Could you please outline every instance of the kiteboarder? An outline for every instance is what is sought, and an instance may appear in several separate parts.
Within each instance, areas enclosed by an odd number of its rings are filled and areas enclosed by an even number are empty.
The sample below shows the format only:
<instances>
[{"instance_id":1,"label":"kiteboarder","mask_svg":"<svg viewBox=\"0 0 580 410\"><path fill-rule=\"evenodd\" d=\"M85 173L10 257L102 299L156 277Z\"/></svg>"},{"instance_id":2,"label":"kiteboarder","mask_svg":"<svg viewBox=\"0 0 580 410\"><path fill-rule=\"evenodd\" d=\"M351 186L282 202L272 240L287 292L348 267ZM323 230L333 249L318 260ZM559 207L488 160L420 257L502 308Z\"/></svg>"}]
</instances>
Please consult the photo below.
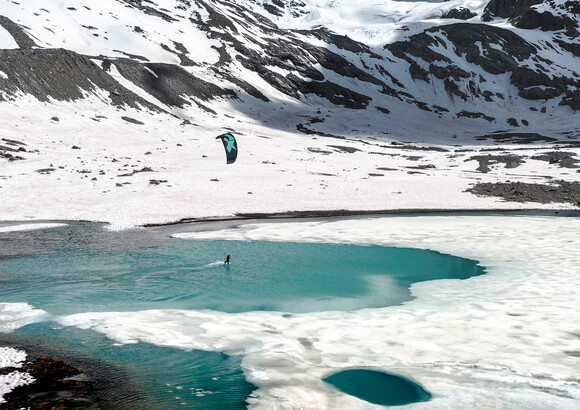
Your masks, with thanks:
<instances>
[{"instance_id":1,"label":"kiteboarder","mask_svg":"<svg viewBox=\"0 0 580 410\"><path fill-rule=\"evenodd\" d=\"M224 263L224 265L229 265L230 263L230 255L228 254Z\"/></svg>"}]
</instances>

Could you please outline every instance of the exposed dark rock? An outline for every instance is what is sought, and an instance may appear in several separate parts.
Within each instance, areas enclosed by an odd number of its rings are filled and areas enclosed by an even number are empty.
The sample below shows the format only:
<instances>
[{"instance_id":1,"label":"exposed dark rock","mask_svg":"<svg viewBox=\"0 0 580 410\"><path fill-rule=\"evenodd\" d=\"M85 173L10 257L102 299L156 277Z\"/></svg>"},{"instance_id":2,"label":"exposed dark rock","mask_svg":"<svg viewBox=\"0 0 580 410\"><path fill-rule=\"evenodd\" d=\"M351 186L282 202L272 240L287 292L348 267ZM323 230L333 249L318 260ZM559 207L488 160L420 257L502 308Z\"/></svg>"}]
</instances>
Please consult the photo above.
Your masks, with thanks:
<instances>
[{"instance_id":1,"label":"exposed dark rock","mask_svg":"<svg viewBox=\"0 0 580 410\"><path fill-rule=\"evenodd\" d=\"M451 10L441 16L441 18L448 19L454 19L467 20L477 16L477 13L472 12L470 9L463 7L459 7Z\"/></svg>"},{"instance_id":2,"label":"exposed dark rock","mask_svg":"<svg viewBox=\"0 0 580 410\"><path fill-rule=\"evenodd\" d=\"M577 90L567 90L564 95L561 102L560 101L560 105L565 105L576 111L580 111L580 89L575 89Z\"/></svg>"},{"instance_id":3,"label":"exposed dark rock","mask_svg":"<svg viewBox=\"0 0 580 410\"><path fill-rule=\"evenodd\" d=\"M555 4L547 0L491 0L485 8L483 18L488 21L496 17L509 19L515 27L526 29L540 29L544 31L549 31L566 30L567 36L576 37L578 34L578 15L580 15L580 4L576 1L569 1L562 4ZM547 2L552 8L548 11L539 12L534 6Z\"/></svg>"},{"instance_id":4,"label":"exposed dark rock","mask_svg":"<svg viewBox=\"0 0 580 410\"><path fill-rule=\"evenodd\" d=\"M41 174L49 174L57 170L56 169L56 168L49 167L49 168L38 169L35 171Z\"/></svg>"},{"instance_id":5,"label":"exposed dark rock","mask_svg":"<svg viewBox=\"0 0 580 410\"><path fill-rule=\"evenodd\" d=\"M450 96L456 96L465 99L471 96L484 98L488 102L493 102L493 93L484 87L485 79L479 79L479 84L472 80L465 82L460 80L470 78L471 74L460 68L450 60L447 54L436 50L440 47L447 48L446 43L439 39L445 36L453 45L455 54L469 63L477 65L492 75L509 73L512 84L518 88L519 97L534 100L546 100L564 95L561 105L568 105L576 110L580 108L579 90L580 82L574 78L546 73L540 62L550 66L554 64L537 56L538 48L511 31L488 25L457 23L433 28L412 36L407 40L389 44L384 47L396 57L409 62L409 73L413 79L428 82L438 79L443 81L445 89ZM537 69L533 69L523 64L531 59L537 61ZM428 72L417 63L418 58L430 64Z\"/></svg>"},{"instance_id":6,"label":"exposed dark rock","mask_svg":"<svg viewBox=\"0 0 580 410\"><path fill-rule=\"evenodd\" d=\"M466 101L468 98L467 94L466 94L460 90L458 85L454 82L449 79L450 78L445 78L444 83L444 87L448 95L452 96L454 95L459 97Z\"/></svg>"},{"instance_id":7,"label":"exposed dark rock","mask_svg":"<svg viewBox=\"0 0 580 410\"><path fill-rule=\"evenodd\" d=\"M413 80L421 80L427 82L429 82L429 73L424 69L418 65L415 61L411 61L410 63L409 72Z\"/></svg>"},{"instance_id":8,"label":"exposed dark rock","mask_svg":"<svg viewBox=\"0 0 580 410\"><path fill-rule=\"evenodd\" d=\"M514 19L513 22L514 26L524 29L535 29L539 28L544 31L554 31L566 29L569 34L573 35L578 26L576 22L567 16L558 16L546 11L541 13L540 13L533 9L531 9Z\"/></svg>"},{"instance_id":9,"label":"exposed dark rock","mask_svg":"<svg viewBox=\"0 0 580 410\"><path fill-rule=\"evenodd\" d=\"M519 67L518 61L524 61L537 52L536 47L511 31L488 25L476 24L459 23L430 29L426 33L433 33L442 32L456 47L454 51L458 57L465 56L466 61L478 65L491 74L502 74ZM497 45L501 45L501 49L498 49Z\"/></svg>"},{"instance_id":10,"label":"exposed dark rock","mask_svg":"<svg viewBox=\"0 0 580 410\"><path fill-rule=\"evenodd\" d=\"M34 41L22 27L3 15L0 15L0 25L13 37L19 48L24 49L30 49L37 46Z\"/></svg>"},{"instance_id":11,"label":"exposed dark rock","mask_svg":"<svg viewBox=\"0 0 580 410\"><path fill-rule=\"evenodd\" d=\"M122 116L121 118L125 121L131 123L139 125L144 125L144 123L140 121L130 117L126 116Z\"/></svg>"},{"instance_id":12,"label":"exposed dark rock","mask_svg":"<svg viewBox=\"0 0 580 410\"><path fill-rule=\"evenodd\" d=\"M17 140L5 138L1 138L2 141L8 145L12 146L16 146L20 147L28 145L26 144Z\"/></svg>"},{"instance_id":13,"label":"exposed dark rock","mask_svg":"<svg viewBox=\"0 0 580 410\"><path fill-rule=\"evenodd\" d=\"M332 32L326 28L322 27L307 31L302 30L297 32L307 35L311 35L329 44L335 45L338 48L357 54L368 54L370 57L382 60L381 56L375 53L367 46L351 39L345 35L339 35Z\"/></svg>"},{"instance_id":14,"label":"exposed dark rock","mask_svg":"<svg viewBox=\"0 0 580 410\"><path fill-rule=\"evenodd\" d=\"M25 160L25 158L24 157L12 154L3 150L1 146L0 147L0 158L3 158L11 162L14 161L21 160Z\"/></svg>"},{"instance_id":15,"label":"exposed dark rock","mask_svg":"<svg viewBox=\"0 0 580 410\"><path fill-rule=\"evenodd\" d=\"M470 96L482 97L488 102L493 102L493 93L483 88L484 81L480 80L478 85L474 80L461 85L457 83L472 76L471 74L460 68L445 55L437 51L438 46L447 48L446 43L440 40L440 36L446 37L454 46L454 52L458 58L479 66L489 73L495 75L509 73L512 84L518 88L520 97L528 99L549 99L562 95L566 95L561 104L568 105L577 110L580 103L576 90L580 87L580 81L571 78L547 74L540 69L534 70L521 63L534 58L538 63L543 62L547 65L552 65L552 62L535 57L538 51L536 47L511 31L488 25L457 23L433 28L412 36L408 40L387 44L384 48L388 50L396 57L409 62L409 73L413 79L428 82L435 78L443 81L445 89L450 96L457 96L465 100ZM417 63L418 58L430 64L428 72Z\"/></svg>"},{"instance_id":16,"label":"exposed dark rock","mask_svg":"<svg viewBox=\"0 0 580 410\"><path fill-rule=\"evenodd\" d=\"M24 408L40 410L49 410L96 409L100 408L95 404L95 395L91 381L86 379L79 370L60 360L42 355L32 363L28 363L20 369L4 368L1 372L10 372L16 370L30 374L35 380L32 384L18 387L5 396L6 403L1 407L8 409L19 409Z\"/></svg>"},{"instance_id":17,"label":"exposed dark rock","mask_svg":"<svg viewBox=\"0 0 580 410\"><path fill-rule=\"evenodd\" d=\"M316 27L310 30L283 30L267 18L236 2L219 3L222 10L212 2L198 1L188 20L208 35L220 60L206 68L215 80L204 81L182 67L195 65L191 52L179 41L168 39L160 46L180 59L178 64L149 63L145 57L116 50L129 58L90 57L63 50L38 49L24 27L0 16L0 25L7 29L20 45L21 50L0 50L0 99L11 99L20 92L33 95L38 99L77 100L89 94L103 96L95 89L106 90L114 105L163 110L165 106L184 108L194 104L212 113L210 101L215 98L237 98L237 90L268 103L271 99L259 86L242 79L239 70L250 70L275 89L293 98L304 99L313 94L333 104L353 109L381 106L378 110L387 113L391 102L376 93L391 97L442 117L450 110L444 106L433 107L428 103L430 95L411 95L405 88L405 83L388 72L396 65L407 62L412 80L437 83L434 93L443 89L459 105L461 100L492 105L513 96L511 92L497 93L497 75L507 74L520 97L530 100L548 100L580 111L580 75L573 73L570 67L558 71L557 63L542 58L544 46L558 52L565 50L580 57L579 41L569 41L577 32L580 4L576 1L543 2L550 5L549 12L539 13L535 6L542 0L491 0L486 8L486 18L508 18L517 27L562 31L546 42L527 41L515 31L502 29L493 25L458 23L436 26L397 42L383 46L386 53L324 28ZM301 0L254 0L275 16L291 15L298 16L310 11ZM126 6L168 22L178 21L168 10L148 0L123 0ZM109 75L112 65L127 79L163 104L156 107L122 86ZM468 9L459 6L445 14L443 18L468 19L475 15ZM483 113L492 111L481 108L481 112L460 111L456 116L496 121ZM130 25L129 30L143 37L148 37L148 27ZM185 12L189 10L187 1L180 1L177 7ZM88 30L97 30L92 26L82 26ZM515 118L509 121L514 126L518 125Z\"/></svg>"},{"instance_id":18,"label":"exposed dark rock","mask_svg":"<svg viewBox=\"0 0 580 410\"><path fill-rule=\"evenodd\" d=\"M478 165L477 171L481 172L486 173L491 171L490 165L501 163L505 164L505 168L517 168L521 163L525 162L520 156L514 155L479 155L468 158L465 162L474 160L479 162L479 167Z\"/></svg>"},{"instance_id":19,"label":"exposed dark rock","mask_svg":"<svg viewBox=\"0 0 580 410\"><path fill-rule=\"evenodd\" d=\"M470 77L469 73L453 64L448 65L444 66L439 66L434 64L430 64L429 68L429 72L437 78L442 80L447 79L454 79L455 81L459 81Z\"/></svg>"},{"instance_id":20,"label":"exposed dark rock","mask_svg":"<svg viewBox=\"0 0 580 410\"><path fill-rule=\"evenodd\" d=\"M109 97L114 105L138 107L138 105L152 109L156 109L154 106L137 95L123 87L93 62L90 58L68 50L60 49L16 49L12 50L0 50L0 70L6 74L7 78L0 77L0 91L4 91L5 95L0 92L0 101L20 92L31 95L41 101L47 101L51 98L62 101L79 100L85 98L84 92L94 92L97 88L109 92Z\"/></svg>"},{"instance_id":21,"label":"exposed dark rock","mask_svg":"<svg viewBox=\"0 0 580 410\"><path fill-rule=\"evenodd\" d=\"M436 166L432 164L424 164L420 165L408 167L405 168L412 169L421 170L436 169Z\"/></svg>"},{"instance_id":22,"label":"exposed dark rock","mask_svg":"<svg viewBox=\"0 0 580 410\"><path fill-rule=\"evenodd\" d=\"M555 42L561 47L565 50L571 53L576 57L580 57L580 43L575 43L567 41L564 41L560 39L555 39Z\"/></svg>"},{"instance_id":23,"label":"exposed dark rock","mask_svg":"<svg viewBox=\"0 0 580 410\"><path fill-rule=\"evenodd\" d=\"M361 150L357 148L346 146L332 145L328 145L328 147L333 148L338 151L341 152L349 153L360 152Z\"/></svg>"},{"instance_id":24,"label":"exposed dark rock","mask_svg":"<svg viewBox=\"0 0 580 410\"><path fill-rule=\"evenodd\" d=\"M130 173L128 173L117 175L120 177L125 177L132 176L138 173L149 172L154 172L154 170L150 167L143 167L142 169L138 170L134 170Z\"/></svg>"},{"instance_id":25,"label":"exposed dark rock","mask_svg":"<svg viewBox=\"0 0 580 410\"><path fill-rule=\"evenodd\" d=\"M173 41L174 46L177 51L177 55L180 60L180 64L183 66L193 66L197 65L195 62L188 57L189 52L183 44L179 42Z\"/></svg>"},{"instance_id":26,"label":"exposed dark rock","mask_svg":"<svg viewBox=\"0 0 580 410\"><path fill-rule=\"evenodd\" d=\"M143 3L147 3L150 1L134 0L124 0L122 1L132 7L136 8L149 15L161 18L168 22L173 22L179 21L168 14L163 12L156 8L155 8Z\"/></svg>"},{"instance_id":27,"label":"exposed dark rock","mask_svg":"<svg viewBox=\"0 0 580 410\"><path fill-rule=\"evenodd\" d=\"M543 2L543 0L490 0L484 10L484 20L491 20L493 17L513 19L521 15L530 9L531 6L539 4Z\"/></svg>"},{"instance_id":28,"label":"exposed dark rock","mask_svg":"<svg viewBox=\"0 0 580 410\"><path fill-rule=\"evenodd\" d=\"M477 112L470 112L463 110L455 115L459 118L479 118L484 119L490 122L496 121L494 117L492 117L488 116L483 113Z\"/></svg>"},{"instance_id":29,"label":"exposed dark rock","mask_svg":"<svg viewBox=\"0 0 580 410\"><path fill-rule=\"evenodd\" d=\"M580 207L580 182L555 181L553 184L540 184L516 182L494 183L478 183L466 191L481 196L495 196L500 197L509 202L527 202L550 203L570 203Z\"/></svg>"},{"instance_id":30,"label":"exposed dark rock","mask_svg":"<svg viewBox=\"0 0 580 410\"><path fill-rule=\"evenodd\" d=\"M237 39L238 31L230 17L218 14L210 7L206 7L209 17L202 18L198 15L192 16L192 21L200 27L209 32L210 37L219 39L237 52L236 59L247 69L256 73L272 86L285 94L298 99L305 94L315 94L335 104L357 109L366 107L371 98L326 79L324 74L315 68L318 65L339 77L347 77L374 84L380 87L380 92L395 96L397 92L381 80L361 69L344 57L325 47L316 46L296 38L289 32L278 29L274 24L263 17L244 9L240 11L240 15L249 14L260 23L258 28L272 36L266 45L257 42L253 43L260 48L261 52ZM316 29L312 31L296 31L304 35L310 35L335 45L339 49L359 54L366 53L375 58L380 58L365 45L356 42L345 36L341 36L324 29ZM238 85L251 95L266 101L267 96L237 81ZM296 74L282 75L267 67L276 67ZM289 5L283 3L271 5L272 9L280 10ZM229 58L225 49L220 54L220 62Z\"/></svg>"},{"instance_id":31,"label":"exposed dark rock","mask_svg":"<svg viewBox=\"0 0 580 410\"><path fill-rule=\"evenodd\" d=\"M323 150L319 148L313 147L308 147L307 149L309 152L326 155L329 155L333 153L332 151Z\"/></svg>"},{"instance_id":32,"label":"exposed dark rock","mask_svg":"<svg viewBox=\"0 0 580 410\"><path fill-rule=\"evenodd\" d=\"M311 135L316 135L334 138L340 139L344 139L344 137L339 136L331 134L313 130L309 128L308 128L302 124L298 124L296 127L297 130L304 133L304 134Z\"/></svg>"},{"instance_id":33,"label":"exposed dark rock","mask_svg":"<svg viewBox=\"0 0 580 410\"><path fill-rule=\"evenodd\" d=\"M410 37L409 40L396 42L385 45L384 48L392 53L396 57L410 62L414 61L414 57L419 57L425 61L430 63L436 61L452 64L452 60L431 49L432 46L437 46L439 43L435 38L427 34L427 31Z\"/></svg>"},{"instance_id":34,"label":"exposed dark rock","mask_svg":"<svg viewBox=\"0 0 580 410\"><path fill-rule=\"evenodd\" d=\"M235 97L235 93L231 90L223 89L215 85L200 79L194 76L179 66L175 65L159 63L141 63L126 59L119 59L109 62L115 65L121 74L136 85L150 94L163 103L172 106L183 107L193 102L185 97L196 98L205 101L218 97Z\"/></svg>"},{"instance_id":35,"label":"exposed dark rock","mask_svg":"<svg viewBox=\"0 0 580 410\"><path fill-rule=\"evenodd\" d=\"M397 150L420 151L443 152L449 152L449 150L445 148L434 146L419 146L401 143L399 142L393 141L390 146L381 146L384 148L391 148L396 147ZM412 157L418 159L423 157Z\"/></svg>"},{"instance_id":36,"label":"exposed dark rock","mask_svg":"<svg viewBox=\"0 0 580 410\"><path fill-rule=\"evenodd\" d=\"M548 162L551 164L558 164L562 167L567 168L580 168L580 159L575 158L576 154L572 152L558 151L551 152L531 157L534 159Z\"/></svg>"},{"instance_id":37,"label":"exposed dark rock","mask_svg":"<svg viewBox=\"0 0 580 410\"><path fill-rule=\"evenodd\" d=\"M270 102L269 98L259 90L251 84L239 78L229 74L225 73L220 73L224 78L226 80L239 87L249 95L253 97L261 100L266 102Z\"/></svg>"},{"instance_id":38,"label":"exposed dark rock","mask_svg":"<svg viewBox=\"0 0 580 410\"><path fill-rule=\"evenodd\" d=\"M4 158L11 162L19 160L24 160L25 158L19 155L15 155L14 153L18 153L27 152L27 149L25 148L26 144L22 142L16 140L5 138L0 139L6 145L0 145L0 158Z\"/></svg>"},{"instance_id":39,"label":"exposed dark rock","mask_svg":"<svg viewBox=\"0 0 580 410\"><path fill-rule=\"evenodd\" d=\"M505 143L528 144L536 142L555 142L559 141L555 138L547 137L537 133L528 133L506 132L498 132L495 133L477 137L474 139L479 140L483 140L490 139L501 142Z\"/></svg>"}]
</instances>

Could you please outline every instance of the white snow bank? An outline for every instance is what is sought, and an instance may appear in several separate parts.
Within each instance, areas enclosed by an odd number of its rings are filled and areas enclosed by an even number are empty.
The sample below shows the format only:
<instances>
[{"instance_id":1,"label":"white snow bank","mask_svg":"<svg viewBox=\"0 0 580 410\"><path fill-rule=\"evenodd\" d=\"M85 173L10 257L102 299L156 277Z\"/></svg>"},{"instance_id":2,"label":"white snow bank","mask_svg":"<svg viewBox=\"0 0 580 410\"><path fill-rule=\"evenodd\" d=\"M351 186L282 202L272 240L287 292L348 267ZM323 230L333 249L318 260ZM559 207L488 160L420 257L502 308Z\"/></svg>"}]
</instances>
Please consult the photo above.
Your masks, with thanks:
<instances>
[{"instance_id":1,"label":"white snow bank","mask_svg":"<svg viewBox=\"0 0 580 410\"><path fill-rule=\"evenodd\" d=\"M26 303L0 303L0 333L7 333L24 326L42 321L46 319L47 315L45 311L35 308Z\"/></svg>"},{"instance_id":2,"label":"white snow bank","mask_svg":"<svg viewBox=\"0 0 580 410\"><path fill-rule=\"evenodd\" d=\"M23 351L8 347L0 347L0 368L11 367L19 368L22 367L23 363L27 356L25 352Z\"/></svg>"},{"instance_id":3,"label":"white snow bank","mask_svg":"<svg viewBox=\"0 0 580 410\"><path fill-rule=\"evenodd\" d=\"M66 226L66 224L58 223L39 223L35 224L17 224L4 226L0 226L0 233L6 232L23 231L54 228L62 226Z\"/></svg>"}]
</instances>

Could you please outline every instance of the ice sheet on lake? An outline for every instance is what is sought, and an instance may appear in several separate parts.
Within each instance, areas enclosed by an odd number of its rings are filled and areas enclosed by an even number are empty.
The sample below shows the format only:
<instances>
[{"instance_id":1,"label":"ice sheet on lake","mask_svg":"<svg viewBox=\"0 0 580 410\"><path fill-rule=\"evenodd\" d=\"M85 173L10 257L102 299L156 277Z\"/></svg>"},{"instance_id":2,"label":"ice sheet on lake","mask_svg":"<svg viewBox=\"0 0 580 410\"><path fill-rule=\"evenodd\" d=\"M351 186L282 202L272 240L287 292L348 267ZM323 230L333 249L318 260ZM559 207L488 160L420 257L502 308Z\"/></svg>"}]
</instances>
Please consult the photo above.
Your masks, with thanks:
<instances>
[{"instance_id":1,"label":"ice sheet on lake","mask_svg":"<svg viewBox=\"0 0 580 410\"><path fill-rule=\"evenodd\" d=\"M40 322L48 318L47 312L33 307L26 303L0 303L0 333L7 333L32 323Z\"/></svg>"}]
</instances>

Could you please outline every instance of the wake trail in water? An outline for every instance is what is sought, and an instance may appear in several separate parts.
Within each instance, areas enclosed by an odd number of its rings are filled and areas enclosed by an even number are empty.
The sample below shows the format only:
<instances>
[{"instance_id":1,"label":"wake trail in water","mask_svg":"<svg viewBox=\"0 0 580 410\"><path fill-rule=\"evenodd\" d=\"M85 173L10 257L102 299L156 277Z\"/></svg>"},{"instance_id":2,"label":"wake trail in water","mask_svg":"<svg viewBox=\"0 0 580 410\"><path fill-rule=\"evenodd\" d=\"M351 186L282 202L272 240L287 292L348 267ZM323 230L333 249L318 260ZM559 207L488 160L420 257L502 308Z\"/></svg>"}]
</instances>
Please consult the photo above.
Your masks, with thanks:
<instances>
[{"instance_id":1,"label":"wake trail in water","mask_svg":"<svg viewBox=\"0 0 580 410\"><path fill-rule=\"evenodd\" d=\"M224 262L222 261L216 261L201 266L193 267L190 268L191 271L200 271L208 269L214 269L220 266L225 266Z\"/></svg>"}]
</instances>

